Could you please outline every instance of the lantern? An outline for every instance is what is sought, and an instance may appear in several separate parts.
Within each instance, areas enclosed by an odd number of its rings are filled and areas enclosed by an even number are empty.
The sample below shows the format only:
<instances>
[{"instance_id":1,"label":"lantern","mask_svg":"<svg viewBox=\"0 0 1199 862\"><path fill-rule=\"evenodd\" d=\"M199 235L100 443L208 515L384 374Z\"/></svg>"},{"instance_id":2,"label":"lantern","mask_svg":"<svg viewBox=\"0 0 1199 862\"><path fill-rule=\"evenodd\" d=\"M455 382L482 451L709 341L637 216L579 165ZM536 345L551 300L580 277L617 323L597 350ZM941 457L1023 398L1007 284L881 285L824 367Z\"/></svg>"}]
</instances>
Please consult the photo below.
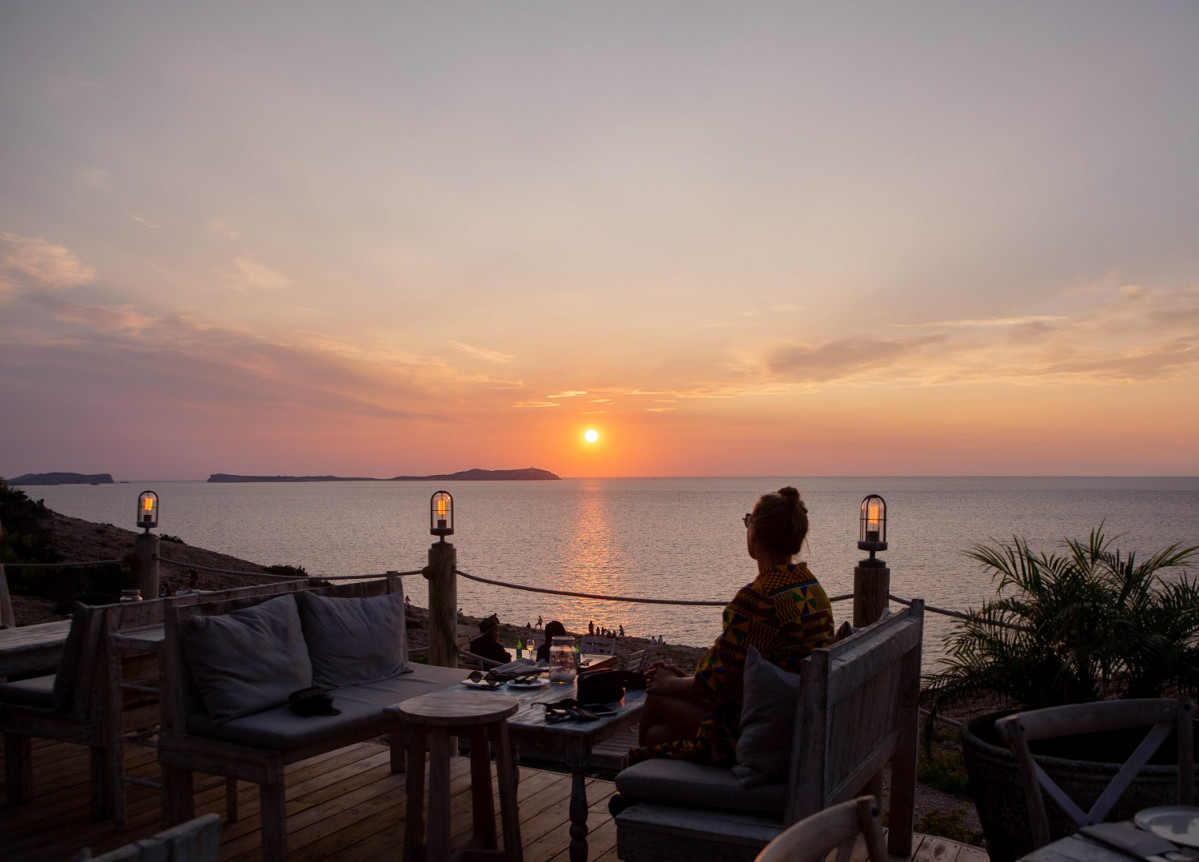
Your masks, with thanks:
<instances>
[{"instance_id":1,"label":"lantern","mask_svg":"<svg viewBox=\"0 0 1199 862\"><path fill-rule=\"evenodd\" d=\"M445 536L452 535L454 531L453 520L453 500L452 495L445 491L439 491L432 495L430 502L430 534L442 537L443 542Z\"/></svg>"}]
</instances>

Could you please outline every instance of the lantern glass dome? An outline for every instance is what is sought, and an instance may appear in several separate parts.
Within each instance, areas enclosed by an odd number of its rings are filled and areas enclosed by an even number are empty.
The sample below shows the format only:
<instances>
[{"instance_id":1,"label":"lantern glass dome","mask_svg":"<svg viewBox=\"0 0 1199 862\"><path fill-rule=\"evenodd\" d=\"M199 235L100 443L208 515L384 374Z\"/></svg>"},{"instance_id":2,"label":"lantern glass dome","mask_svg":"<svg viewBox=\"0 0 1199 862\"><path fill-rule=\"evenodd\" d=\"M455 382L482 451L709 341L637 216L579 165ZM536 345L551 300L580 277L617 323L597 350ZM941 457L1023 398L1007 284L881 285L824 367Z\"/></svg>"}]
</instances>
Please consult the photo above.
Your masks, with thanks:
<instances>
[{"instance_id":1,"label":"lantern glass dome","mask_svg":"<svg viewBox=\"0 0 1199 862\"><path fill-rule=\"evenodd\" d=\"M138 498L137 525L147 530L158 525L158 496L155 492L147 490L141 493Z\"/></svg>"},{"instance_id":2,"label":"lantern glass dome","mask_svg":"<svg viewBox=\"0 0 1199 862\"><path fill-rule=\"evenodd\" d=\"M430 502L430 534L443 537L454 533L453 516L453 500L452 495L445 491L439 491L432 495Z\"/></svg>"},{"instance_id":3,"label":"lantern glass dome","mask_svg":"<svg viewBox=\"0 0 1199 862\"><path fill-rule=\"evenodd\" d=\"M859 549L873 552L887 549L886 522L886 505L884 499L877 495L870 495L863 499L860 508L860 531L858 545Z\"/></svg>"}]
</instances>

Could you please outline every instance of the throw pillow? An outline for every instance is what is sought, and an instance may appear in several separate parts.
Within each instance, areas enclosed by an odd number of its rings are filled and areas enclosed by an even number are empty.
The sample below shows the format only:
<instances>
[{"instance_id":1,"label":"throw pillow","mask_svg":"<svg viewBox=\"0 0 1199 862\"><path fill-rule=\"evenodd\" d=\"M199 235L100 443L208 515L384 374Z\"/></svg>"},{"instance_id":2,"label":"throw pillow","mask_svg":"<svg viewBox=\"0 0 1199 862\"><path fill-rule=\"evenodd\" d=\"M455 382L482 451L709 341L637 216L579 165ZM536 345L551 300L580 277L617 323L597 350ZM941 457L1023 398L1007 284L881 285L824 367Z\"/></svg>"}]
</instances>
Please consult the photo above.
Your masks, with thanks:
<instances>
[{"instance_id":1,"label":"throw pillow","mask_svg":"<svg viewBox=\"0 0 1199 862\"><path fill-rule=\"evenodd\" d=\"M350 685L371 683L409 672L404 604L402 593L366 598L325 597L311 592L301 594L304 634L313 671L313 684L331 689Z\"/></svg>"},{"instance_id":2,"label":"throw pillow","mask_svg":"<svg viewBox=\"0 0 1199 862\"><path fill-rule=\"evenodd\" d=\"M786 672L763 658L755 647L749 646L744 673L744 690L739 739L736 748L737 762L732 769L744 788L768 783L787 780L790 767L795 717L800 681L799 674Z\"/></svg>"},{"instance_id":3,"label":"throw pillow","mask_svg":"<svg viewBox=\"0 0 1199 862\"><path fill-rule=\"evenodd\" d=\"M53 685L53 706L56 711L68 713L73 711L79 663L82 657L85 634L84 628L88 620L88 608L83 603L75 602L72 620L64 646L63 652Z\"/></svg>"},{"instance_id":4,"label":"throw pillow","mask_svg":"<svg viewBox=\"0 0 1199 862\"><path fill-rule=\"evenodd\" d=\"M287 595L246 608L219 615L192 617L181 633L187 661L210 718L219 722L288 703L289 693L312 685L312 671L294 596Z\"/></svg>"}]
</instances>

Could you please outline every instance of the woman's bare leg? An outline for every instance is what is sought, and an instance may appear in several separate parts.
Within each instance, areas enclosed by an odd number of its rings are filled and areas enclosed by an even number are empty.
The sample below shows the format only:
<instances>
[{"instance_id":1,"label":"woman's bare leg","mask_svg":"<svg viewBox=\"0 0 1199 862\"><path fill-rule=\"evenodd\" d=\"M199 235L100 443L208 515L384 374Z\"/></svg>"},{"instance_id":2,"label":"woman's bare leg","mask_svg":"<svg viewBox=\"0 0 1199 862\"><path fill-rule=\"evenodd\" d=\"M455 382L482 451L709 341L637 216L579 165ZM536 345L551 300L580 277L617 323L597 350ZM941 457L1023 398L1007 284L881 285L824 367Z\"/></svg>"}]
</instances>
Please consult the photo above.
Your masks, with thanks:
<instances>
[{"instance_id":1,"label":"woman's bare leg","mask_svg":"<svg viewBox=\"0 0 1199 862\"><path fill-rule=\"evenodd\" d=\"M700 723L712 710L712 704L705 699L670 695L656 695L652 692L647 694L639 726L639 745L651 746L695 736Z\"/></svg>"}]
</instances>

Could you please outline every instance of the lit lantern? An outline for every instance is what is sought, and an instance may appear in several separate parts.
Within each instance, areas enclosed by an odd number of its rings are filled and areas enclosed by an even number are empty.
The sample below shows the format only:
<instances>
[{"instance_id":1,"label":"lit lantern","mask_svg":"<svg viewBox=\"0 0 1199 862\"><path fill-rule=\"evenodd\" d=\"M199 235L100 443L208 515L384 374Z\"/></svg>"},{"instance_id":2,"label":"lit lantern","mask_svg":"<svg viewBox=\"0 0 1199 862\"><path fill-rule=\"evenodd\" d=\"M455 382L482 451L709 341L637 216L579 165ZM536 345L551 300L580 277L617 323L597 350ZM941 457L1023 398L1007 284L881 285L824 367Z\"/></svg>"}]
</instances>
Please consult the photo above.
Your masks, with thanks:
<instances>
[{"instance_id":1,"label":"lit lantern","mask_svg":"<svg viewBox=\"0 0 1199 862\"><path fill-rule=\"evenodd\" d=\"M859 549L869 551L872 559L877 551L887 550L886 531L886 505L884 499L877 495L868 495L862 502L860 508L860 534L858 544Z\"/></svg>"},{"instance_id":2,"label":"lit lantern","mask_svg":"<svg viewBox=\"0 0 1199 862\"><path fill-rule=\"evenodd\" d=\"M444 536L452 535L454 531L453 520L453 498L447 491L438 491L430 499L430 531L432 535L440 536L444 542Z\"/></svg>"},{"instance_id":3,"label":"lit lantern","mask_svg":"<svg viewBox=\"0 0 1199 862\"><path fill-rule=\"evenodd\" d=\"M139 495L138 502L137 525L147 531L158 525L158 496L155 492L146 490Z\"/></svg>"}]
</instances>

